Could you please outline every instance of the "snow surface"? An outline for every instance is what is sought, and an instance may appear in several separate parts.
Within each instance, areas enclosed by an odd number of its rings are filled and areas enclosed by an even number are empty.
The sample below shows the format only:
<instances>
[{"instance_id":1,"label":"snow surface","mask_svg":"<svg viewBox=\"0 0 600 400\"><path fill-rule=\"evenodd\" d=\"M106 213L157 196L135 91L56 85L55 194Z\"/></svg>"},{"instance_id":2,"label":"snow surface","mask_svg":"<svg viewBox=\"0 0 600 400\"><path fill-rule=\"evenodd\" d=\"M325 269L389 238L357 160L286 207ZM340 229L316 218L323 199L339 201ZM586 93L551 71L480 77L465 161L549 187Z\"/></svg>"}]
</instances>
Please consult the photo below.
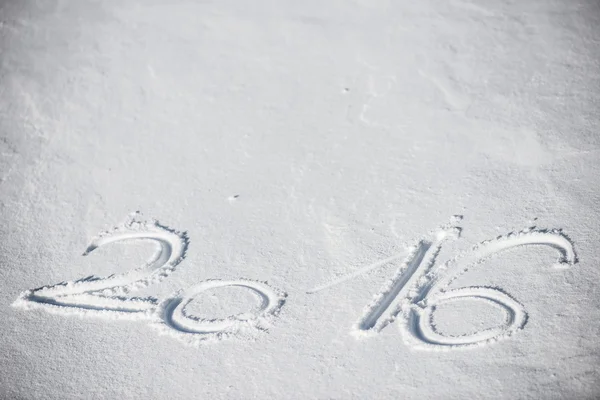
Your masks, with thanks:
<instances>
[{"instance_id":1,"label":"snow surface","mask_svg":"<svg viewBox=\"0 0 600 400\"><path fill-rule=\"evenodd\" d=\"M592 399L600 397L600 133L600 4L595 0L300 1L9 1L0 2L0 382L1 399L307 399L458 399L473 398Z\"/></svg>"}]
</instances>

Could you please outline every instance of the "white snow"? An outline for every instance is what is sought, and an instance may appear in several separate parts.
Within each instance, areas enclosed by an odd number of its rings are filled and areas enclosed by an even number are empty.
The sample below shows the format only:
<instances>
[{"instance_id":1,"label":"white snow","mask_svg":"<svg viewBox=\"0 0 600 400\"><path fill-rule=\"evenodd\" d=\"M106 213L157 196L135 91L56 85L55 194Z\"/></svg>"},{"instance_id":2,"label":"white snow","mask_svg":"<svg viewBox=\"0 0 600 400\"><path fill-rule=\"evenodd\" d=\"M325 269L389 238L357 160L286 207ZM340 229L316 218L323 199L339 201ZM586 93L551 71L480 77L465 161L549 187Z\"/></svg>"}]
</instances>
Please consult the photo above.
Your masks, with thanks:
<instances>
[{"instance_id":1,"label":"white snow","mask_svg":"<svg viewBox=\"0 0 600 400\"><path fill-rule=\"evenodd\" d=\"M460 0L412 2L166 1L26 1L0 3L0 363L0 399L275 399L451 399L480 398L591 399L600 397L600 212L600 7L597 1L541 1Z\"/></svg>"}]
</instances>

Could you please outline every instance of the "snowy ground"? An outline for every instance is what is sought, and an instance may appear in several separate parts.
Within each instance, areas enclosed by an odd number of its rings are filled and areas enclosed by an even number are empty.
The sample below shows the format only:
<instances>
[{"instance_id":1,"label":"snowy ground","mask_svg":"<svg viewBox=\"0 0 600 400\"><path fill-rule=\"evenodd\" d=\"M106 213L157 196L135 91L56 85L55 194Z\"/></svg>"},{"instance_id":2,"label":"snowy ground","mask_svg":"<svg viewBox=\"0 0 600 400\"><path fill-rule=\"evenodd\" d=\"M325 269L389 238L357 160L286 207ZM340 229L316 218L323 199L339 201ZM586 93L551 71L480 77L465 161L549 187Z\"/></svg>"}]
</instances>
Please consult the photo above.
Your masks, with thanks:
<instances>
[{"instance_id":1,"label":"snowy ground","mask_svg":"<svg viewBox=\"0 0 600 400\"><path fill-rule=\"evenodd\" d=\"M473 398L592 399L600 397L600 135L600 7L597 1L535 0L330 1L5 1L0 3L0 397L4 399L250 399L254 398L327 399L458 399Z\"/></svg>"}]
</instances>

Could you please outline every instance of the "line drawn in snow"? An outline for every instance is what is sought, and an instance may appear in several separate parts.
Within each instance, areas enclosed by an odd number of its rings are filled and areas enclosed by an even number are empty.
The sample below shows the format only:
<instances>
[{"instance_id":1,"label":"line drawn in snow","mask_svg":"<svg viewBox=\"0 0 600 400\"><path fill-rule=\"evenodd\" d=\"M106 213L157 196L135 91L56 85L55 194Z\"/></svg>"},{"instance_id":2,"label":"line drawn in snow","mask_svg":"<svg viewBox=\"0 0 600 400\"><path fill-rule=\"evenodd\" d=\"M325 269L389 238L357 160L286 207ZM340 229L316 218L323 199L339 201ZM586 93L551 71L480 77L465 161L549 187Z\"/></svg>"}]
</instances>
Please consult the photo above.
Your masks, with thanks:
<instances>
[{"instance_id":1,"label":"line drawn in snow","mask_svg":"<svg viewBox=\"0 0 600 400\"><path fill-rule=\"evenodd\" d=\"M473 286L454 289L448 288L458 277L497 254L517 247L534 245L547 246L559 252L560 256L554 266L559 269L571 267L578 262L572 241L559 230L539 230L534 227L479 243L469 251L458 255L440 265L435 263L444 242L460 238L461 229L458 225L463 216L452 216L450 223L421 239L410 251L390 280L386 282L365 308L359 320L353 325L351 333L360 337L375 335L391 323L397 321L405 343L414 348L429 350L447 350L485 345L509 337L526 326L528 316L525 307L499 287ZM498 326L469 334L453 336L443 334L437 330L433 318L436 308L443 304L467 299L485 302L500 309L504 314L504 322ZM401 256L392 256L387 259L360 269L327 284L321 285L307 292L314 293L337 285L375 268L386 264Z\"/></svg>"},{"instance_id":2,"label":"line drawn in snow","mask_svg":"<svg viewBox=\"0 0 600 400\"><path fill-rule=\"evenodd\" d=\"M186 344L197 345L204 340L217 339L236 334L249 335L258 330L266 330L271 319L278 314L285 301L286 294L271 287L266 283L243 279L231 281L206 280L184 291L179 291L167 299L162 300L152 297L130 297L130 293L159 283L169 276L184 259L189 245L189 240L186 233L176 231L159 224L156 220L143 221L139 212L131 213L126 223L109 231L102 232L92 240L84 252L84 257L102 246L120 241L147 240L158 243L158 250L145 265L121 274L114 274L107 277L92 276L73 281L28 290L20 294L12 306L28 310L38 308L55 314L136 320L146 320L162 334L168 334L182 340ZM245 287L252 291L260 305L257 311L236 315L220 320L208 320L195 317L186 311L186 306L205 290L232 287Z\"/></svg>"}]
</instances>

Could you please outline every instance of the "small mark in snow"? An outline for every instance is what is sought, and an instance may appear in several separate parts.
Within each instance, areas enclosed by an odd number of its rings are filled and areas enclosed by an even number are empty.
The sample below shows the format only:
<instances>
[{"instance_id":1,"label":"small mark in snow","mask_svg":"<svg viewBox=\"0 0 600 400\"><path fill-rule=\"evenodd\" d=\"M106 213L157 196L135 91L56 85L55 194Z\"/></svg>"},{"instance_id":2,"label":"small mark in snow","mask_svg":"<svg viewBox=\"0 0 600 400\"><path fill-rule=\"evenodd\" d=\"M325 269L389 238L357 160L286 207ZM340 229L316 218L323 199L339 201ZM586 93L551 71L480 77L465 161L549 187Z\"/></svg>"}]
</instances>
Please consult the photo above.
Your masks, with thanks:
<instances>
[{"instance_id":1,"label":"small mark in snow","mask_svg":"<svg viewBox=\"0 0 600 400\"><path fill-rule=\"evenodd\" d=\"M238 199L239 198L239 194L234 194L236 195L229 196L227 200L228 200L228 202L232 203Z\"/></svg>"}]
</instances>

